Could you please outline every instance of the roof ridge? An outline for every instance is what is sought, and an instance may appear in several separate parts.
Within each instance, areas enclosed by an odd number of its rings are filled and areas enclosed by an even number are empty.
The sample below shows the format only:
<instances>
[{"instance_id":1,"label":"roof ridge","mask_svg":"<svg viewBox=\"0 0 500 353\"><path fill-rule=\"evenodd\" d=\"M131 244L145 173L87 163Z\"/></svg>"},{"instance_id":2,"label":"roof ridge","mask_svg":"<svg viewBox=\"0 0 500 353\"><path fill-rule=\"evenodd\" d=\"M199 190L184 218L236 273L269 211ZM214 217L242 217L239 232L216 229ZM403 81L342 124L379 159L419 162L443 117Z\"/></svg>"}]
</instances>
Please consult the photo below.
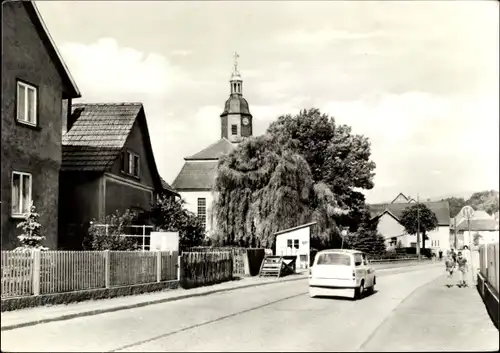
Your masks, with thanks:
<instances>
[{"instance_id":1,"label":"roof ridge","mask_svg":"<svg viewBox=\"0 0 500 353\"><path fill-rule=\"evenodd\" d=\"M90 105L99 106L141 106L144 104L140 102L101 102L99 103L73 103L72 105L73 107L78 106Z\"/></svg>"}]
</instances>

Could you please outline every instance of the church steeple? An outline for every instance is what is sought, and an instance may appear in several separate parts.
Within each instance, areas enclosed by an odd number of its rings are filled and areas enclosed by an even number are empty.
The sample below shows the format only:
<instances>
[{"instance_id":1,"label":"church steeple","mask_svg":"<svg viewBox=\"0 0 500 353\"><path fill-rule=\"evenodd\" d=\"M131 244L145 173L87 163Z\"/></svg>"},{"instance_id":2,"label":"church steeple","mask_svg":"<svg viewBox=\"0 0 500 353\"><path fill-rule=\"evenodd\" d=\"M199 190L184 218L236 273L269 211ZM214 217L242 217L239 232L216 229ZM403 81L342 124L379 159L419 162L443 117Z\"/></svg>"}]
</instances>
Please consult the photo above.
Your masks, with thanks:
<instances>
[{"instance_id":1,"label":"church steeple","mask_svg":"<svg viewBox=\"0 0 500 353\"><path fill-rule=\"evenodd\" d=\"M238 60L239 56L235 51L234 56L234 61L233 70L230 81L230 90L231 94L235 94L242 95L242 79L238 69Z\"/></svg>"},{"instance_id":2,"label":"church steeple","mask_svg":"<svg viewBox=\"0 0 500 353\"><path fill-rule=\"evenodd\" d=\"M230 81L230 95L228 100L226 101L224 110L220 117L221 117L221 138L225 138L232 142L238 142L242 140L242 138L252 136L253 131L252 124L252 116L249 110L248 103L242 95L242 85L243 81L238 69L238 61L239 55L234 52L234 61L233 70Z\"/></svg>"}]
</instances>

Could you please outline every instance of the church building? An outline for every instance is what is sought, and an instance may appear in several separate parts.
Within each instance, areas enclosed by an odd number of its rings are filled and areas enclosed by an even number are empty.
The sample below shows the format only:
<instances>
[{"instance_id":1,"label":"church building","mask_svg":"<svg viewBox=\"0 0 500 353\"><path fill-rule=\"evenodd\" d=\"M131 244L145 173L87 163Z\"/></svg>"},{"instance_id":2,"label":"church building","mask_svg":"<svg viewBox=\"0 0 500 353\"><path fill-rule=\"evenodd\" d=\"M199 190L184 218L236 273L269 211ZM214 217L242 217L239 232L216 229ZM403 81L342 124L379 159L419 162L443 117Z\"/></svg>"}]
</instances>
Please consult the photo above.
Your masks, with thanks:
<instances>
[{"instance_id":1,"label":"church building","mask_svg":"<svg viewBox=\"0 0 500 353\"><path fill-rule=\"evenodd\" d=\"M219 157L229 153L240 142L245 138L253 135L252 122L253 118L250 112L248 103L243 96L243 81L239 72L237 62L238 55L236 53L233 71L230 80L230 95L225 104L224 110L220 116L221 132L220 139L194 155L184 158L185 162L181 170L175 179L172 186L186 202L186 208L199 216L209 236L214 227L215 220L211 209L215 196L212 190L215 182Z\"/></svg>"}]
</instances>

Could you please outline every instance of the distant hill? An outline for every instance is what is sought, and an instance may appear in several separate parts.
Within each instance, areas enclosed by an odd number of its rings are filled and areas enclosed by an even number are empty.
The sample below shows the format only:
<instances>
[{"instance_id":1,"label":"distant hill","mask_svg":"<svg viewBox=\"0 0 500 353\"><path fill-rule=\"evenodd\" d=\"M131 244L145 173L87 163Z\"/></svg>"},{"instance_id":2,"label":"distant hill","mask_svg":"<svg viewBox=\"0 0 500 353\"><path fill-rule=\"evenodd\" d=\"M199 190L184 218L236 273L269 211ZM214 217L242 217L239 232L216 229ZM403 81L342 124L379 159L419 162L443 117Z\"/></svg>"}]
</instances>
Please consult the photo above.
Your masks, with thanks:
<instances>
[{"instance_id":1,"label":"distant hill","mask_svg":"<svg viewBox=\"0 0 500 353\"><path fill-rule=\"evenodd\" d=\"M484 191L464 194L455 194L452 196L439 198L435 201L442 200L448 200L450 207L450 217L455 217L462 208L466 205L470 205L473 209L478 210L483 210L492 215L499 210L499 192L495 190L488 190Z\"/></svg>"},{"instance_id":2,"label":"distant hill","mask_svg":"<svg viewBox=\"0 0 500 353\"><path fill-rule=\"evenodd\" d=\"M457 198L463 198L466 200L470 198L476 191L461 191L463 192L458 192L447 194L442 195L434 197L430 197L431 201L439 201L443 199L446 199L454 197Z\"/></svg>"}]
</instances>

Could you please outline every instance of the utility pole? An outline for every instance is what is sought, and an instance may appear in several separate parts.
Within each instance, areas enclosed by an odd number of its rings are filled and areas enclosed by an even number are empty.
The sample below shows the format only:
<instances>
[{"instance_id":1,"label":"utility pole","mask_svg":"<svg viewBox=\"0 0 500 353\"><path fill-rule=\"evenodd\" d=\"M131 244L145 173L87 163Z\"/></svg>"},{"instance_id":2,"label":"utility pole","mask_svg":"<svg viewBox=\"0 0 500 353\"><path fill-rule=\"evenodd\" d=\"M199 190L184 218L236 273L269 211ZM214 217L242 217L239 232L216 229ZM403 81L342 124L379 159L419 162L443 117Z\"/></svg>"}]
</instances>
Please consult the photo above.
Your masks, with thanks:
<instances>
[{"instance_id":1,"label":"utility pole","mask_svg":"<svg viewBox=\"0 0 500 353\"><path fill-rule=\"evenodd\" d=\"M421 260L420 249L420 230L419 211L419 207L420 209L419 202L419 195L417 192L417 245L416 252L418 260L419 261Z\"/></svg>"}]
</instances>

